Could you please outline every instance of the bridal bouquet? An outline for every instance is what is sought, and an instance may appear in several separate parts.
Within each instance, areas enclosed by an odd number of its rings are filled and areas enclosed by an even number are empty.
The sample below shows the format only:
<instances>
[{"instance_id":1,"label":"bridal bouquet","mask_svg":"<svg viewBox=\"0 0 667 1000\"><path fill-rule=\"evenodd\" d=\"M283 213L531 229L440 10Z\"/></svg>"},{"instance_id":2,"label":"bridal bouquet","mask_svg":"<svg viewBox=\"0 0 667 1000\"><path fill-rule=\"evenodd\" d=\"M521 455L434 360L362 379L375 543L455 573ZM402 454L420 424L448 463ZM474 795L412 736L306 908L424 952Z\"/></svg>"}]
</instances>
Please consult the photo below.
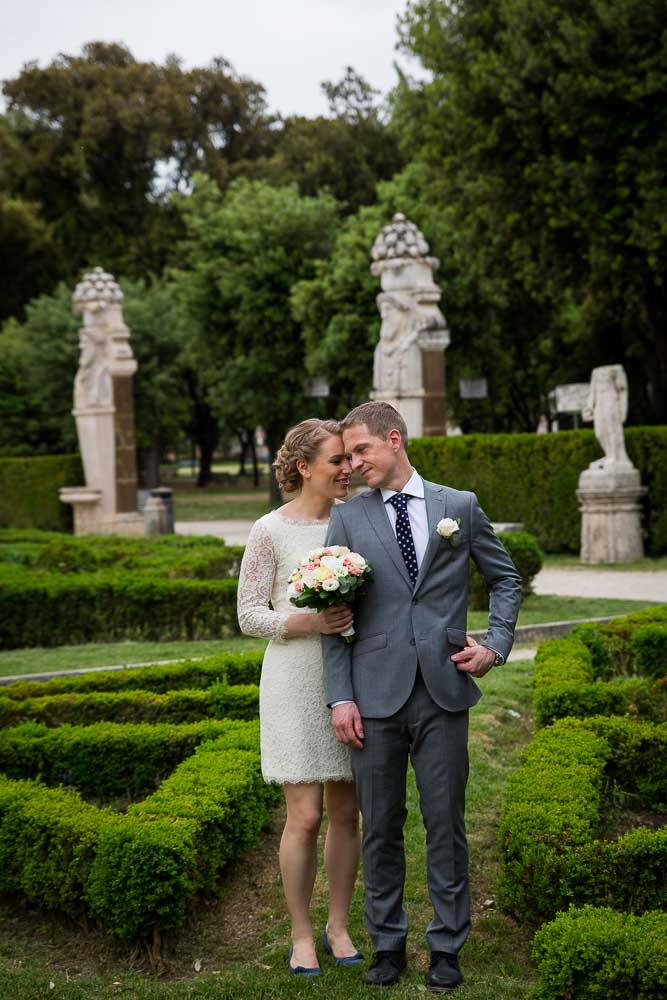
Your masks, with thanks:
<instances>
[{"instance_id":1,"label":"bridal bouquet","mask_svg":"<svg viewBox=\"0 0 667 1000\"><path fill-rule=\"evenodd\" d=\"M353 602L358 591L373 578L372 568L360 554L351 551L347 546L333 545L312 550L301 560L289 579L288 590L290 602L299 608L312 608L319 612L334 605ZM355 641L355 628L351 627L340 635L348 644Z\"/></svg>"}]
</instances>

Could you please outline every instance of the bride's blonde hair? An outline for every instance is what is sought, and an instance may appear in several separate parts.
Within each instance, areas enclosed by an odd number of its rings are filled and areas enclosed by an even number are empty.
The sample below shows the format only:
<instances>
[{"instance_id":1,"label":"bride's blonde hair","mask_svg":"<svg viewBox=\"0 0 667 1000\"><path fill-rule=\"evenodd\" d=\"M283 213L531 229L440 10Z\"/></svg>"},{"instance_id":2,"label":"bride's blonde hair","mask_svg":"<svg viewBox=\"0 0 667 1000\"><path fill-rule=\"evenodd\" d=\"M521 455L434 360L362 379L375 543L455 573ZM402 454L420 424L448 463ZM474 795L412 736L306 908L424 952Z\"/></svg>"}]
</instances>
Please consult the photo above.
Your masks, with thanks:
<instances>
[{"instance_id":1,"label":"bride's blonde hair","mask_svg":"<svg viewBox=\"0 0 667 1000\"><path fill-rule=\"evenodd\" d=\"M298 492L302 485L302 477L297 467L297 461L313 462L322 444L329 436L340 434L340 426L337 421L312 418L300 422L288 431L273 463L277 481L281 490L286 493Z\"/></svg>"}]
</instances>

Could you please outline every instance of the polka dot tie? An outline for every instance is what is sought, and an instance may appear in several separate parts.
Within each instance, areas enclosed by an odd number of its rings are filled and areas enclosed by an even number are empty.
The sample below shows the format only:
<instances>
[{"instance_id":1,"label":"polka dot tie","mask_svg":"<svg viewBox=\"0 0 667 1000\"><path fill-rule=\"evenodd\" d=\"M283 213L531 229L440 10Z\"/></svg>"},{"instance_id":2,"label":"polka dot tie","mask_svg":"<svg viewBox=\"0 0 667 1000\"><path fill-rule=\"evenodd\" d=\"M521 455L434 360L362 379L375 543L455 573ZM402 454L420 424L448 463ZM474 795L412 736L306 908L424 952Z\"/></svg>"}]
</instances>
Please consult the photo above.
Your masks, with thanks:
<instances>
[{"instance_id":1,"label":"polka dot tie","mask_svg":"<svg viewBox=\"0 0 667 1000\"><path fill-rule=\"evenodd\" d=\"M408 501L411 499L410 495L403 493L397 493L386 500L396 509L396 533L398 544L404 559L412 585L416 582L418 574L418 566L415 546L407 510Z\"/></svg>"}]
</instances>

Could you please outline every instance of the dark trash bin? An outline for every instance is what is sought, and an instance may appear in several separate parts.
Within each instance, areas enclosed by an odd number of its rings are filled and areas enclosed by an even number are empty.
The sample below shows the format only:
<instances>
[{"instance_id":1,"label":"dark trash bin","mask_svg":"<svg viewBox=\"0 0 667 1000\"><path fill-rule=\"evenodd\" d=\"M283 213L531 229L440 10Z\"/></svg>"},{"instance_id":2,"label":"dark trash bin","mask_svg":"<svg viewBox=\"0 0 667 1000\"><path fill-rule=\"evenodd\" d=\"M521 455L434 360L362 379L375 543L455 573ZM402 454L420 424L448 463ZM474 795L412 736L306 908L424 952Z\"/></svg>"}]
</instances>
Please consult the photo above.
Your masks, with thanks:
<instances>
[{"instance_id":1,"label":"dark trash bin","mask_svg":"<svg viewBox=\"0 0 667 1000\"><path fill-rule=\"evenodd\" d=\"M172 489L164 487L161 487L150 490L150 495L161 499L165 507L166 513L166 533L174 533L174 520L173 497L173 493Z\"/></svg>"}]
</instances>

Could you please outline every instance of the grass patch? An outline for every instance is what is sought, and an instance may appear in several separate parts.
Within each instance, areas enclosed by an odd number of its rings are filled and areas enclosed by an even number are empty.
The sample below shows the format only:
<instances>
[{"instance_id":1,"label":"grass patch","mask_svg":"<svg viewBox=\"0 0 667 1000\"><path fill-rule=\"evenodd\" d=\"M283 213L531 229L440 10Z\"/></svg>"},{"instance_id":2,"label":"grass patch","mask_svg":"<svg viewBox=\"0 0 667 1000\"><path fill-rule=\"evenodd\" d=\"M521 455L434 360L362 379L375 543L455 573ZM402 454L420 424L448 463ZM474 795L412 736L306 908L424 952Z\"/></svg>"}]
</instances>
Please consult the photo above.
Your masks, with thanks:
<instances>
[{"instance_id":1,"label":"grass patch","mask_svg":"<svg viewBox=\"0 0 667 1000\"><path fill-rule=\"evenodd\" d=\"M339 1000L376 997L378 990L364 987L359 969L338 969L322 955L323 977L304 983L287 973L288 928L277 870L277 850L282 820L279 810L261 845L231 867L220 897L199 908L190 925L173 941L161 969L139 968L137 957L132 958L94 929L87 930L44 915L36 916L2 905L0 909L0 995L25 1000L51 994L69 1000L127 997L136 1000L237 1000L283 1000L285 996L323 997ZM499 807L508 778L518 765L520 751L531 736L530 683L532 664L523 660L493 671L480 682L486 695L471 713L471 766L467 810L471 860L473 931L461 959L466 982L456 995L463 1000L523 1000L536 978L528 960L531 933L483 904L494 897L498 866L495 839ZM413 775L409 779L409 817L406 826L407 874L405 899L412 930L409 941L410 968L390 995L403 1000L423 991L428 957L423 933L431 914L425 884L425 846ZM371 949L363 925L363 893L360 880L353 899L351 927L355 942L369 956ZM326 918L326 884L320 867L313 903L313 925L320 934ZM193 972L193 962L201 961L201 973Z\"/></svg>"},{"instance_id":2,"label":"grass patch","mask_svg":"<svg viewBox=\"0 0 667 1000\"><path fill-rule=\"evenodd\" d=\"M250 651L264 648L265 644L262 640L239 638L238 639L162 642L137 642L133 641L105 644L89 644L48 648L27 648L0 652L0 676L19 675L94 667L111 666L208 656L219 652L238 651ZM519 620L520 625L627 614L645 607L651 606L651 602L599 598L572 598L547 595L532 595L522 604ZM470 630L484 629L488 623L487 612L468 612L468 626Z\"/></svg>"},{"instance_id":3,"label":"grass patch","mask_svg":"<svg viewBox=\"0 0 667 1000\"><path fill-rule=\"evenodd\" d=\"M571 554L544 554L544 568L551 568L576 569L590 571L612 570L620 572L635 571L653 572L658 571L667 571L667 554L653 558L647 558L627 563L606 563L591 565L581 563L578 556Z\"/></svg>"},{"instance_id":4,"label":"grass patch","mask_svg":"<svg viewBox=\"0 0 667 1000\"><path fill-rule=\"evenodd\" d=\"M0 676L21 675L46 672L54 672L91 667L118 666L130 664L203 657L225 652L247 652L265 648L265 642L258 639L237 638L239 639L160 642L144 642L130 641L106 644L90 644L44 648L39 647L4 651L0 652Z\"/></svg>"},{"instance_id":5,"label":"grass patch","mask_svg":"<svg viewBox=\"0 0 667 1000\"><path fill-rule=\"evenodd\" d=\"M564 597L556 595L532 595L523 601L519 614L518 625L532 625L540 623L594 618L627 614L655 604L654 602L619 599L576 597ZM488 623L487 612L468 612L468 630L484 629Z\"/></svg>"},{"instance_id":6,"label":"grass patch","mask_svg":"<svg viewBox=\"0 0 667 1000\"><path fill-rule=\"evenodd\" d=\"M255 491L245 489L207 488L200 490L174 490L173 497L175 519L179 521L198 521L236 519L254 521L273 508L275 504L270 502L268 490L263 488Z\"/></svg>"}]
</instances>

